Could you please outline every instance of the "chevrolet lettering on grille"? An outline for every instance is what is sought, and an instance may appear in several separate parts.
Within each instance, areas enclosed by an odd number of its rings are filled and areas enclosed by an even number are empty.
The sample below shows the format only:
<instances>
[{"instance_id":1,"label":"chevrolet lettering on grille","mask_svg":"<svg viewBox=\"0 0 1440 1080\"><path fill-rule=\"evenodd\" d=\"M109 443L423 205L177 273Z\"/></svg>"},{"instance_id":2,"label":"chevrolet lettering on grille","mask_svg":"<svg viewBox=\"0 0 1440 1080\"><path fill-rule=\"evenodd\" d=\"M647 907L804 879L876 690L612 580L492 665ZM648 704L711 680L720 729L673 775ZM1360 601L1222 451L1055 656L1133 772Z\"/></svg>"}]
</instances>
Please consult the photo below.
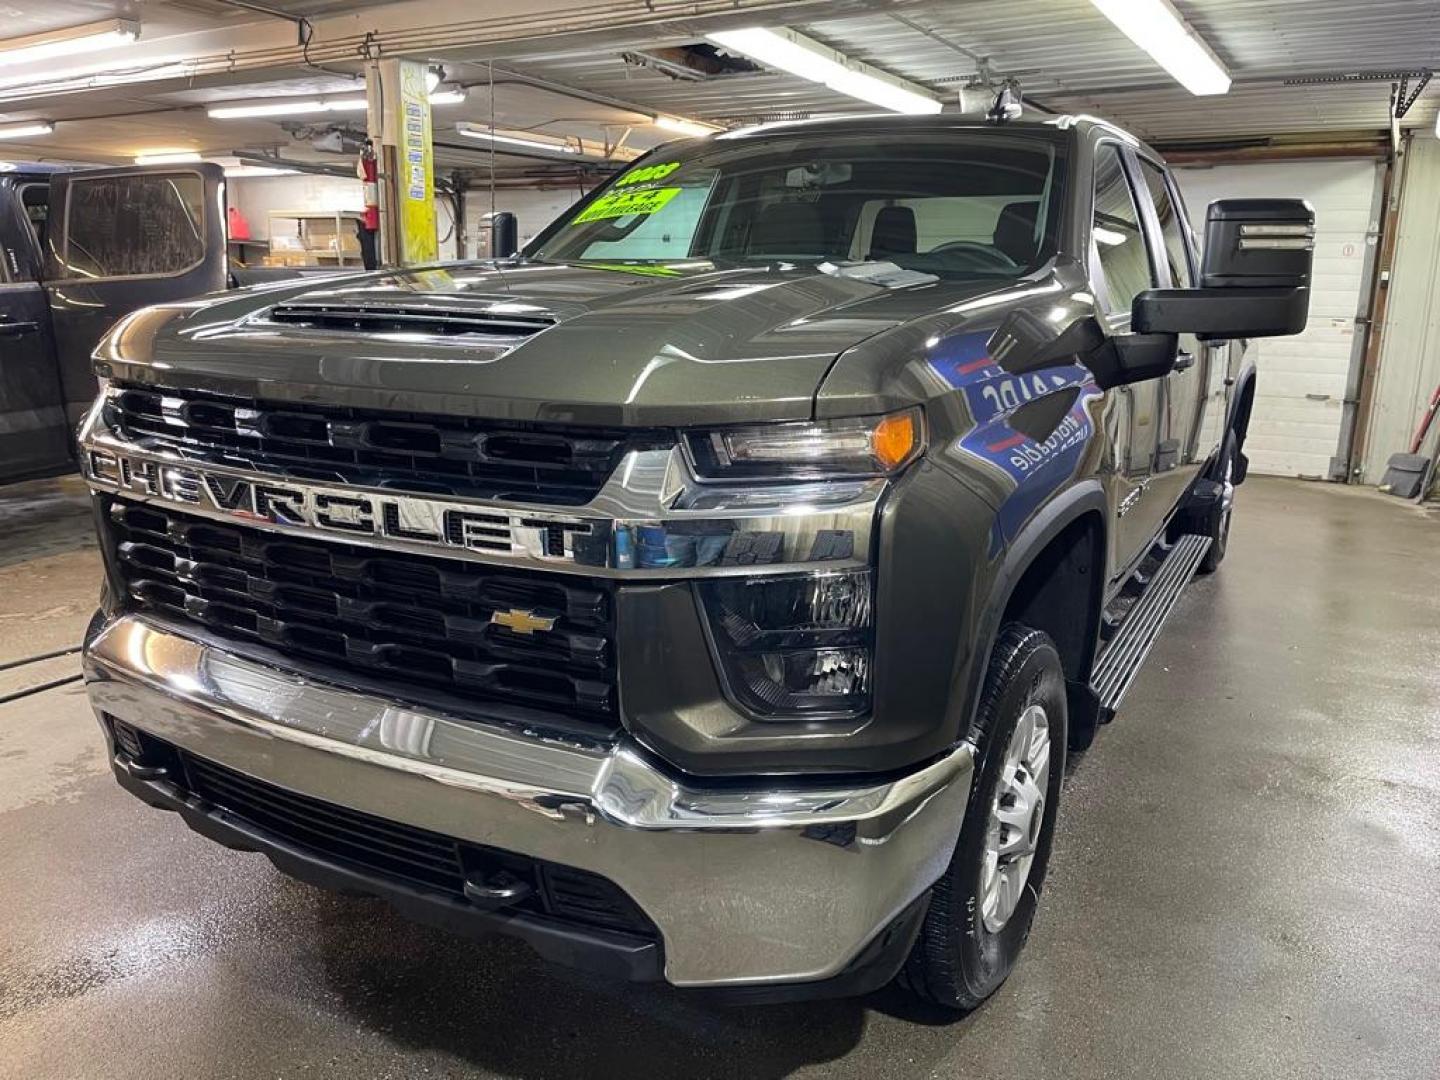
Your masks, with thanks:
<instances>
[{"instance_id":1,"label":"chevrolet lettering on grille","mask_svg":"<svg viewBox=\"0 0 1440 1080\"><path fill-rule=\"evenodd\" d=\"M572 553L575 537L588 535L594 526L588 521L502 509L490 509L428 496L378 493L236 474L230 471L178 464L91 447L83 452L82 462L90 482L121 494L183 505L207 516L230 518L282 528L312 530L355 540L371 539L421 545L561 559Z\"/></svg>"}]
</instances>

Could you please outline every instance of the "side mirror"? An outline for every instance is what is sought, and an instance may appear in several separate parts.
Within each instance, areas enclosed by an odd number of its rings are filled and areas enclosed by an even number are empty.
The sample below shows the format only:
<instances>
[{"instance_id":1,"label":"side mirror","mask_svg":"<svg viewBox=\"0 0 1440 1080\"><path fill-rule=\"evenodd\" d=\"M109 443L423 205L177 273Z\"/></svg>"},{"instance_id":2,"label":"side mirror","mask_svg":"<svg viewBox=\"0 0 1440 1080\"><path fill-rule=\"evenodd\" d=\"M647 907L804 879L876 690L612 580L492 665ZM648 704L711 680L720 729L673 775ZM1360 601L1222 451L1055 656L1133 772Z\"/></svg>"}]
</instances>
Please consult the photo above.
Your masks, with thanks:
<instances>
[{"instance_id":1,"label":"side mirror","mask_svg":"<svg viewBox=\"0 0 1440 1080\"><path fill-rule=\"evenodd\" d=\"M490 257L496 259L507 258L515 253L518 248L518 231L516 214L505 211L498 211L492 214L485 215L490 226Z\"/></svg>"},{"instance_id":2,"label":"side mirror","mask_svg":"<svg viewBox=\"0 0 1440 1080\"><path fill-rule=\"evenodd\" d=\"M1094 375L1098 386L1106 390L1119 386L1161 378L1173 370L1178 357L1178 337L1172 333L1131 333L1111 336L1098 348L1081 359Z\"/></svg>"},{"instance_id":3,"label":"side mirror","mask_svg":"<svg viewBox=\"0 0 1440 1080\"><path fill-rule=\"evenodd\" d=\"M1050 323L1025 310L1010 313L987 342L987 352L1007 373L1018 374L1064 362L1073 358L1091 370L1101 390L1161 377L1172 371L1178 355L1178 339L1174 333L1134 333L1118 335L1107 334L1093 315L1085 315L1075 319L1057 333Z\"/></svg>"},{"instance_id":4,"label":"side mirror","mask_svg":"<svg viewBox=\"0 0 1440 1080\"><path fill-rule=\"evenodd\" d=\"M1237 199L1212 202L1208 208L1200 289L1151 289L1138 294L1132 306L1132 326L1141 333L1192 333L1205 339L1291 335L1303 331L1307 318L1314 243L1314 211L1305 201L1285 199Z\"/></svg>"}]
</instances>

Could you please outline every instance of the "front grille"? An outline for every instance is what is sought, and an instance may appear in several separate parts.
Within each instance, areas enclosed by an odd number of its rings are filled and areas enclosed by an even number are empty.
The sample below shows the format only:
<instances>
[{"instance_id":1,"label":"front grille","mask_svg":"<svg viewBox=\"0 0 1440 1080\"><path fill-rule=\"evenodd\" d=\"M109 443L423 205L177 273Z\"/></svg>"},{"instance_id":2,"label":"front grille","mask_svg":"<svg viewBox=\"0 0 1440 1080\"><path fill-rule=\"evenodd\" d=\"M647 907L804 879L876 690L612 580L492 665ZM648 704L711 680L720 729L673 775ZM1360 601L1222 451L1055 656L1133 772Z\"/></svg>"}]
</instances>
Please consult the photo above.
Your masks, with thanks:
<instances>
[{"instance_id":1,"label":"front grille","mask_svg":"<svg viewBox=\"0 0 1440 1080\"><path fill-rule=\"evenodd\" d=\"M499 716L598 733L614 731L617 717L613 595L600 583L286 536L189 517L164 508L115 500L108 509L113 548L130 607L198 624L224 637L272 646L290 657L306 658L383 680L386 688L422 699L425 689L448 691ZM551 630L522 634L490 621L492 614L513 609L556 620Z\"/></svg>"},{"instance_id":2,"label":"front grille","mask_svg":"<svg viewBox=\"0 0 1440 1080\"><path fill-rule=\"evenodd\" d=\"M493 848L470 844L438 833L383 819L269 784L174 747L115 719L111 721L117 745L138 764L167 766L172 779L229 816L274 839L337 864L413 888L465 898L465 881L492 881L499 877L529 885L528 895L503 909L506 914L526 914L657 941L657 929L627 894L610 880L589 872Z\"/></svg>"},{"instance_id":3,"label":"front grille","mask_svg":"<svg viewBox=\"0 0 1440 1080\"><path fill-rule=\"evenodd\" d=\"M257 401L186 390L181 393L127 385L109 399L104 417L110 426L138 445L208 462L262 468L300 478L361 486L561 505L582 505L594 497L628 450L669 444L673 439L661 433L621 429L542 425L395 411Z\"/></svg>"}]
</instances>

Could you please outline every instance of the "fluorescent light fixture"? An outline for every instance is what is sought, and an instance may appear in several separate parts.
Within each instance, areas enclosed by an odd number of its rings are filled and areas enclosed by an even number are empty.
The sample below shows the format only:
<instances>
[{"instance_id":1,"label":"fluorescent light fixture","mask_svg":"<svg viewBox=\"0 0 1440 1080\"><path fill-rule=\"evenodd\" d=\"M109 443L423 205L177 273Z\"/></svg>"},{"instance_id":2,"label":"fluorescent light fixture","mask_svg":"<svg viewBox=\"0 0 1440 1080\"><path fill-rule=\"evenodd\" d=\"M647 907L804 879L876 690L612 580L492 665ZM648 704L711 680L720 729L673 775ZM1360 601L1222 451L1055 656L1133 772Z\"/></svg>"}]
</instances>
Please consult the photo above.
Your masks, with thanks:
<instances>
[{"instance_id":1,"label":"fluorescent light fixture","mask_svg":"<svg viewBox=\"0 0 1440 1080\"><path fill-rule=\"evenodd\" d=\"M234 119L299 116L339 112L365 112L368 106L366 96L351 96L330 98L299 98L263 100L236 105L218 105L207 109L207 115L213 119ZM429 102L432 106L464 103L467 94L462 88L434 92L429 95Z\"/></svg>"},{"instance_id":2,"label":"fluorescent light fixture","mask_svg":"<svg viewBox=\"0 0 1440 1080\"><path fill-rule=\"evenodd\" d=\"M720 126L684 118L662 115L655 116L652 122L656 127L685 136L694 137L702 137L723 130Z\"/></svg>"},{"instance_id":3,"label":"fluorescent light fixture","mask_svg":"<svg viewBox=\"0 0 1440 1080\"><path fill-rule=\"evenodd\" d=\"M298 174L298 170L287 168L242 164L225 166L224 173L225 178L259 178Z\"/></svg>"},{"instance_id":4,"label":"fluorescent light fixture","mask_svg":"<svg viewBox=\"0 0 1440 1080\"><path fill-rule=\"evenodd\" d=\"M53 123L46 121L34 121L7 125L0 125L0 139L15 139L46 135L52 133L54 129Z\"/></svg>"},{"instance_id":5,"label":"fluorescent light fixture","mask_svg":"<svg viewBox=\"0 0 1440 1080\"><path fill-rule=\"evenodd\" d=\"M1440 113L1437 113L1435 132L1438 138L1440 136Z\"/></svg>"},{"instance_id":6,"label":"fluorescent light fixture","mask_svg":"<svg viewBox=\"0 0 1440 1080\"><path fill-rule=\"evenodd\" d=\"M329 98L288 99L234 106L219 106L207 109L207 115L214 119L234 119L279 116L297 116L331 112L352 112L365 111L367 107L366 97Z\"/></svg>"},{"instance_id":7,"label":"fluorescent light fixture","mask_svg":"<svg viewBox=\"0 0 1440 1080\"><path fill-rule=\"evenodd\" d=\"M729 50L741 53L760 63L827 86L838 92L896 112L915 114L939 113L942 107L940 102L917 87L786 28L776 30L753 27L709 34L709 39Z\"/></svg>"},{"instance_id":8,"label":"fluorescent light fixture","mask_svg":"<svg viewBox=\"0 0 1440 1080\"><path fill-rule=\"evenodd\" d=\"M467 137L498 144L497 149L501 149L505 146L516 146L531 150L574 155L581 152L580 147L573 143L568 143L557 139L553 140L497 132L493 132L488 128L461 122L454 127L457 133Z\"/></svg>"},{"instance_id":9,"label":"fluorescent light fixture","mask_svg":"<svg viewBox=\"0 0 1440 1080\"><path fill-rule=\"evenodd\" d=\"M1091 0L1092 4L1135 44L1147 53L1179 83L1196 96L1224 94L1230 88L1231 78L1224 66L1207 45L1167 0Z\"/></svg>"},{"instance_id":10,"label":"fluorescent light fixture","mask_svg":"<svg viewBox=\"0 0 1440 1080\"><path fill-rule=\"evenodd\" d=\"M28 63L84 53L102 51L132 44L139 38L140 24L135 20L111 19L82 25L20 37L0 39L0 65Z\"/></svg>"},{"instance_id":11,"label":"fluorescent light fixture","mask_svg":"<svg viewBox=\"0 0 1440 1080\"><path fill-rule=\"evenodd\" d=\"M1092 227L1092 235L1098 243L1108 246L1119 246L1127 242L1127 236L1123 232L1109 229L1097 225Z\"/></svg>"},{"instance_id":12,"label":"fluorescent light fixture","mask_svg":"<svg viewBox=\"0 0 1440 1080\"><path fill-rule=\"evenodd\" d=\"M78 88L89 89L184 76L193 72L193 64L185 58L170 55L148 57L138 68L133 58L117 54L102 58L88 57L76 65L59 67L45 66L40 70L18 72L0 65L0 92L8 98L10 90L19 89L28 94L51 93L64 89Z\"/></svg>"},{"instance_id":13,"label":"fluorescent light fixture","mask_svg":"<svg viewBox=\"0 0 1440 1080\"><path fill-rule=\"evenodd\" d=\"M138 155L134 159L135 165L156 165L194 163L202 160L201 154L197 151L173 150L149 151Z\"/></svg>"}]
</instances>

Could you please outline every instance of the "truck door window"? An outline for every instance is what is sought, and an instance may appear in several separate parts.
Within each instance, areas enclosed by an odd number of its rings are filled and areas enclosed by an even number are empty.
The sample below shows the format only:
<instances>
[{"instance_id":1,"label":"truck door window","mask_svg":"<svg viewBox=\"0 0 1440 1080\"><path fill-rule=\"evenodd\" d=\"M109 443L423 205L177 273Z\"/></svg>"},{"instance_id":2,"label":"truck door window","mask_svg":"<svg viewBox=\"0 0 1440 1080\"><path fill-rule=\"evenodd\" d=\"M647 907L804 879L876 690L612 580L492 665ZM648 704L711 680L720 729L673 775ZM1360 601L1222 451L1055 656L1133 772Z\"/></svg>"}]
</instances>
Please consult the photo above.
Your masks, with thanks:
<instances>
[{"instance_id":1,"label":"truck door window","mask_svg":"<svg viewBox=\"0 0 1440 1080\"><path fill-rule=\"evenodd\" d=\"M52 277L59 279L177 275L198 265L205 258L203 178L197 173L146 174L72 178L64 228L63 250L53 251Z\"/></svg>"},{"instance_id":2,"label":"truck door window","mask_svg":"<svg viewBox=\"0 0 1440 1080\"><path fill-rule=\"evenodd\" d=\"M1177 288L1192 288L1192 275L1180 218L1170 195L1163 170L1150 161L1141 159L1141 170L1162 229L1172 285Z\"/></svg>"},{"instance_id":3,"label":"truck door window","mask_svg":"<svg viewBox=\"0 0 1440 1080\"><path fill-rule=\"evenodd\" d=\"M1134 296L1154 284L1135 201L1117 147L1106 142L1097 149L1092 239L1107 290L1106 309L1113 314L1129 314Z\"/></svg>"},{"instance_id":4,"label":"truck door window","mask_svg":"<svg viewBox=\"0 0 1440 1080\"><path fill-rule=\"evenodd\" d=\"M22 183L18 189L22 207L35 237L40 250L44 252L47 241L47 227L49 203L49 182Z\"/></svg>"}]
</instances>

